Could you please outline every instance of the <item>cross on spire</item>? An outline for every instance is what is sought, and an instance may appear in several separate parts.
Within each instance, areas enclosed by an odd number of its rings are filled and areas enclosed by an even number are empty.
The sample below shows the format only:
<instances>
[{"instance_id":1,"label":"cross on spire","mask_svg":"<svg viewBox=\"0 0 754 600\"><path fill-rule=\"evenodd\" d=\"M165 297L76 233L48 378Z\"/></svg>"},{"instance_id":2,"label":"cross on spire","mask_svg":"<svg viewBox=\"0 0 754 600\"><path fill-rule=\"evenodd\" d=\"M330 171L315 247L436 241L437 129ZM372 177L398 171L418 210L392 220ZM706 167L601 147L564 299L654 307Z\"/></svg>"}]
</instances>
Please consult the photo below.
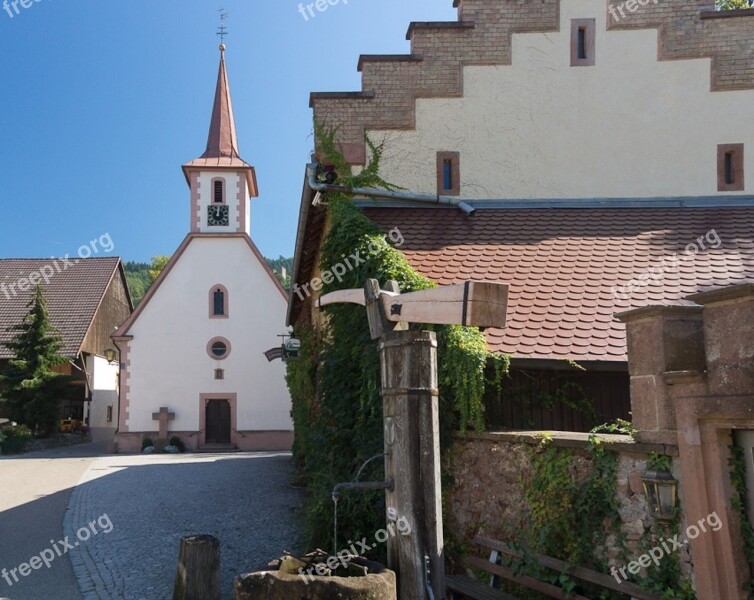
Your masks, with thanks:
<instances>
[{"instance_id":1,"label":"cross on spire","mask_svg":"<svg viewBox=\"0 0 754 600\"><path fill-rule=\"evenodd\" d=\"M225 23L229 17L229 13L224 9L219 9L220 15L220 23L217 34L221 41L221 51L224 51L225 47L225 38L228 34L228 30Z\"/></svg>"}]
</instances>

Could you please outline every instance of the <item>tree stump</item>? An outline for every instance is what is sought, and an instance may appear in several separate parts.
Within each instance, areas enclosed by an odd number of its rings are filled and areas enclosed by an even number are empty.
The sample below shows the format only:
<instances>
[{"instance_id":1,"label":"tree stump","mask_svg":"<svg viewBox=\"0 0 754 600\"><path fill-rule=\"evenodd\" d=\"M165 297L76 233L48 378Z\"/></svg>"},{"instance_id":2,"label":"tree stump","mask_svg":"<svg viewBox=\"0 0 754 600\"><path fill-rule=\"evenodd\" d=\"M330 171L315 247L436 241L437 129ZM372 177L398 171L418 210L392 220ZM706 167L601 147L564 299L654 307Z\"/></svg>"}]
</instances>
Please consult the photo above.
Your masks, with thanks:
<instances>
[{"instance_id":1,"label":"tree stump","mask_svg":"<svg viewBox=\"0 0 754 600\"><path fill-rule=\"evenodd\" d=\"M210 535L196 535L181 537L179 556L173 594L173 600L220 600L221 596L220 577L220 543L218 539Z\"/></svg>"}]
</instances>

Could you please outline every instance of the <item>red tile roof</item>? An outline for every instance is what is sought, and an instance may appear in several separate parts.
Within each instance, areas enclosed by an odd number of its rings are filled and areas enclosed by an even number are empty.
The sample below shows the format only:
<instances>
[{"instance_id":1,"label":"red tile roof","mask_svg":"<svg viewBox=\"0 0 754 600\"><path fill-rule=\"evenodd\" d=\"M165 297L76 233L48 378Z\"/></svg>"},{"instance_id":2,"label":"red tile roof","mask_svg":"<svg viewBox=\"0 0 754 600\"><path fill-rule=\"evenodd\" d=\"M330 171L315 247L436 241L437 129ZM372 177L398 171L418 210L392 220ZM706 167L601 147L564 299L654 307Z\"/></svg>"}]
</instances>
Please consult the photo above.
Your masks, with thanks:
<instances>
[{"instance_id":1,"label":"red tile roof","mask_svg":"<svg viewBox=\"0 0 754 600\"><path fill-rule=\"evenodd\" d=\"M74 263L66 268L62 261L56 262L61 270L50 277L48 283L43 283L51 320L63 338L62 354L69 357L77 356L91 323L120 262L118 257L107 258L71 259ZM3 345L15 335L7 329L22 322L27 313L32 290L17 292L17 281L48 266L55 269L55 259L0 259L0 358L12 358L12 353Z\"/></svg>"},{"instance_id":2,"label":"red tile roof","mask_svg":"<svg viewBox=\"0 0 754 600\"><path fill-rule=\"evenodd\" d=\"M625 326L614 319L614 313L652 304L682 304L687 295L736 283L754 282L754 206L711 208L593 208L481 209L471 218L456 209L414 208L364 208L364 213L387 231L398 226L405 241L401 248L414 268L440 285L457 283L471 278L510 283L508 320L505 329L490 329L486 333L490 349L523 358L626 361ZM703 238L705 249L692 258L686 254L686 248L713 229L721 243L711 234L711 243ZM620 289L644 274L647 281L637 281L632 288Z\"/></svg>"}]
</instances>

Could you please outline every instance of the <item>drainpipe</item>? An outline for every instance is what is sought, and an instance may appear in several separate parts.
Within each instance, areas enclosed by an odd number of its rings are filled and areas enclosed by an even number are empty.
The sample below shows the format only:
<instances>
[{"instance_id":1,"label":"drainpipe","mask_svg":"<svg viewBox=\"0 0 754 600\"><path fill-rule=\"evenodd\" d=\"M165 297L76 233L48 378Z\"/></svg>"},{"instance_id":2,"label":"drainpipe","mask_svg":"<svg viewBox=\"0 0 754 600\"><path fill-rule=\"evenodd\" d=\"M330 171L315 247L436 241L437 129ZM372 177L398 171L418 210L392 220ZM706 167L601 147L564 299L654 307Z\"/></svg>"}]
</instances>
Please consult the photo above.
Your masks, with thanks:
<instances>
[{"instance_id":1,"label":"drainpipe","mask_svg":"<svg viewBox=\"0 0 754 600\"><path fill-rule=\"evenodd\" d=\"M352 188L345 186L317 182L316 176L318 163L312 163L307 168L308 185L314 191L323 193L330 192L343 193L369 197L411 202L421 202L442 205L448 205L457 207L467 215L471 216L475 214L476 209L458 197L425 195L371 188Z\"/></svg>"}]
</instances>

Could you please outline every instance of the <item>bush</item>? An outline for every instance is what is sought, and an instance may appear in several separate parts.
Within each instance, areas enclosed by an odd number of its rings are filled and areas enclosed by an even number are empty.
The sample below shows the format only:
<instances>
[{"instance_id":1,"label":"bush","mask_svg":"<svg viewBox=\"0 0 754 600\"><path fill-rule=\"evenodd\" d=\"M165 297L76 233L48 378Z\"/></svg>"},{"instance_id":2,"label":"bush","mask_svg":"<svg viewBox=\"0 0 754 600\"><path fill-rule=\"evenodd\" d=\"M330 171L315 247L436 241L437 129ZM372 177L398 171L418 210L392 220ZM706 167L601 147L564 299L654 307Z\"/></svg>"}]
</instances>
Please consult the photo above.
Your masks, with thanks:
<instances>
[{"instance_id":1,"label":"bush","mask_svg":"<svg viewBox=\"0 0 754 600\"><path fill-rule=\"evenodd\" d=\"M0 433L0 449L3 454L14 454L22 452L28 442L33 436L31 431L26 425L19 425L17 426L3 429Z\"/></svg>"},{"instance_id":2,"label":"bush","mask_svg":"<svg viewBox=\"0 0 754 600\"><path fill-rule=\"evenodd\" d=\"M153 447L154 445L152 439L148 437L144 437L142 441L141 447L142 451L147 448L149 447Z\"/></svg>"},{"instance_id":3,"label":"bush","mask_svg":"<svg viewBox=\"0 0 754 600\"><path fill-rule=\"evenodd\" d=\"M173 435L169 441L169 445L174 447L178 449L183 454L186 450L185 445L179 436Z\"/></svg>"}]
</instances>

